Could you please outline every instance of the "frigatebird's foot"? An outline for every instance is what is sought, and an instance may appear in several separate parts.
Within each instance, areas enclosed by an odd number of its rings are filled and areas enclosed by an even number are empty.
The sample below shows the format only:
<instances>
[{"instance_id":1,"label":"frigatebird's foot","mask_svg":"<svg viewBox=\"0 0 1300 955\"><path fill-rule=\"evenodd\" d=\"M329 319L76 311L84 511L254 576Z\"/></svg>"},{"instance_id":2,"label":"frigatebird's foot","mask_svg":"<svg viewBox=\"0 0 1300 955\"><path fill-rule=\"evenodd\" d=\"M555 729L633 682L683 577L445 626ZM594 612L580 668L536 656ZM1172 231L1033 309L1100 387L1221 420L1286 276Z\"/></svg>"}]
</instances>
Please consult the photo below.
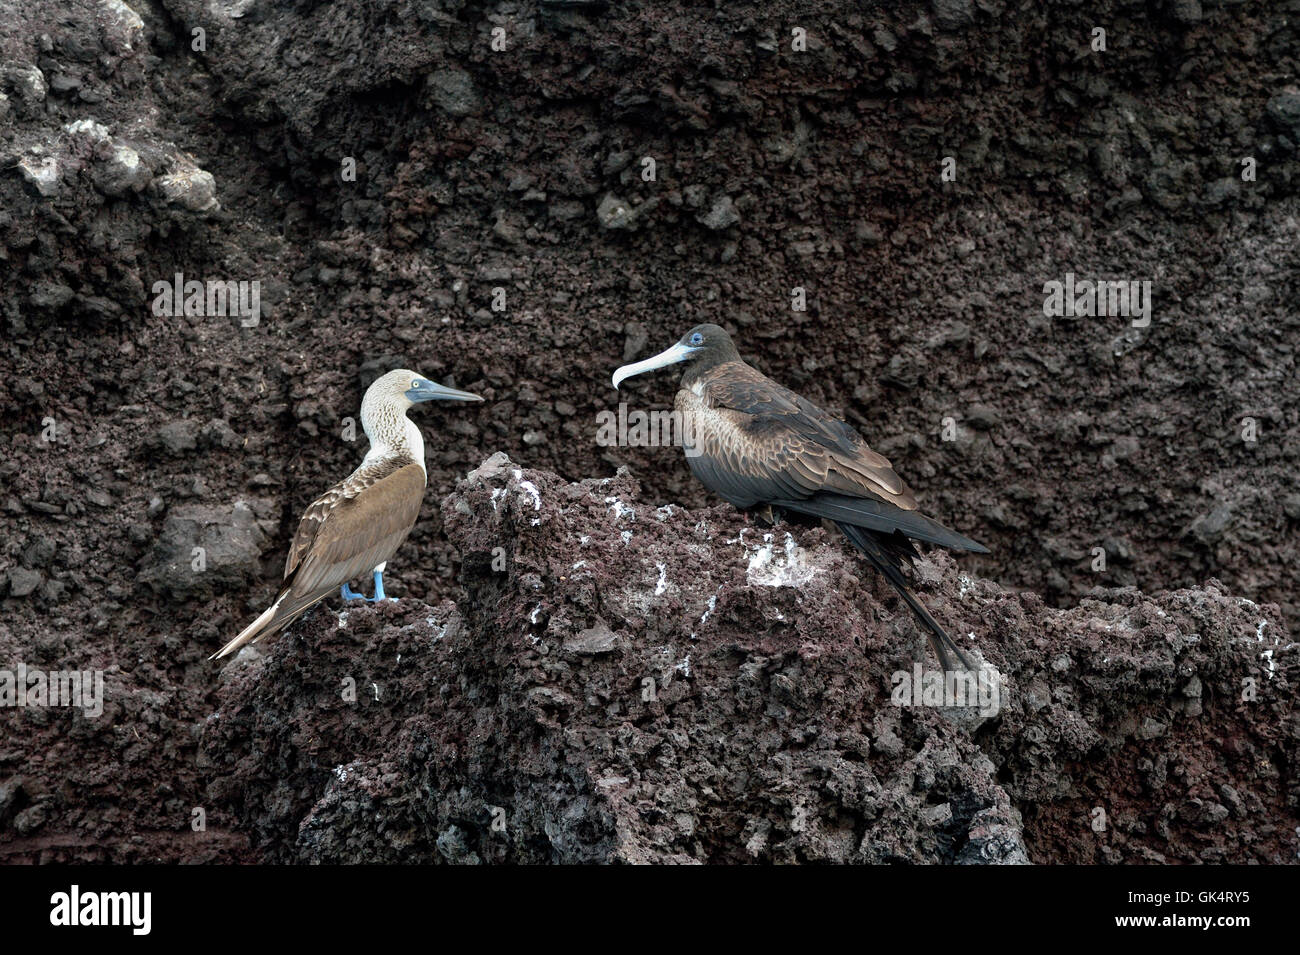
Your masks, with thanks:
<instances>
[{"instance_id":1,"label":"frigatebird's foot","mask_svg":"<svg viewBox=\"0 0 1300 955\"><path fill-rule=\"evenodd\" d=\"M772 527L776 525L778 520L770 504L763 504L757 507L752 510L756 522L764 527Z\"/></svg>"}]
</instances>

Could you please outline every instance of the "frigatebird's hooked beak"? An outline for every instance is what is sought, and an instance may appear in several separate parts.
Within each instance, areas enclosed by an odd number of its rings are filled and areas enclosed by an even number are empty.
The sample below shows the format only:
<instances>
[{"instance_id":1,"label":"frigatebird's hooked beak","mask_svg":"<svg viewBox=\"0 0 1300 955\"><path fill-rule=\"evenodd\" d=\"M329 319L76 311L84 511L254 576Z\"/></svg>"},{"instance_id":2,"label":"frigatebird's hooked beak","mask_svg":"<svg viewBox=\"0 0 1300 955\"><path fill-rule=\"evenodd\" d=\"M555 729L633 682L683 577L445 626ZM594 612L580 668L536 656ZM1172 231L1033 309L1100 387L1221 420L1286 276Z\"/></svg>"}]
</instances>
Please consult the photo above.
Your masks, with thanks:
<instances>
[{"instance_id":1,"label":"frigatebird's hooked beak","mask_svg":"<svg viewBox=\"0 0 1300 955\"><path fill-rule=\"evenodd\" d=\"M418 378L413 380L410 388L405 391L405 397L413 403L419 403L434 400L468 401L479 402L484 400L481 396L447 387L428 379Z\"/></svg>"},{"instance_id":2,"label":"frigatebird's hooked beak","mask_svg":"<svg viewBox=\"0 0 1300 955\"><path fill-rule=\"evenodd\" d=\"M700 349L679 342L657 355L642 361L622 366L615 371L612 378L612 384L617 390L622 380L642 373L658 369L687 360Z\"/></svg>"}]
</instances>

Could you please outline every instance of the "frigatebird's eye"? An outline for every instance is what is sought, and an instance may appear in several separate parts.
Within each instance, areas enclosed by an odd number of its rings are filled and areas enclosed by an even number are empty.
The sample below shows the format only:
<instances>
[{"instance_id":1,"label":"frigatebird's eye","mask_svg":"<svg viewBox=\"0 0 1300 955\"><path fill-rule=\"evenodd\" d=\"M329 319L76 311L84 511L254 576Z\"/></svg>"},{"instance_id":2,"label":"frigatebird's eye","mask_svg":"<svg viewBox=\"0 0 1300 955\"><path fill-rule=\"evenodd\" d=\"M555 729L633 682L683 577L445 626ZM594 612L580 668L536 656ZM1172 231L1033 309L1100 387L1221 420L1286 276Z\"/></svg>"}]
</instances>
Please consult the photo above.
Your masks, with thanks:
<instances>
[{"instance_id":1,"label":"frigatebird's eye","mask_svg":"<svg viewBox=\"0 0 1300 955\"><path fill-rule=\"evenodd\" d=\"M698 332L691 334L690 341L691 344L697 346L702 344L704 339L702 334Z\"/></svg>"}]
</instances>

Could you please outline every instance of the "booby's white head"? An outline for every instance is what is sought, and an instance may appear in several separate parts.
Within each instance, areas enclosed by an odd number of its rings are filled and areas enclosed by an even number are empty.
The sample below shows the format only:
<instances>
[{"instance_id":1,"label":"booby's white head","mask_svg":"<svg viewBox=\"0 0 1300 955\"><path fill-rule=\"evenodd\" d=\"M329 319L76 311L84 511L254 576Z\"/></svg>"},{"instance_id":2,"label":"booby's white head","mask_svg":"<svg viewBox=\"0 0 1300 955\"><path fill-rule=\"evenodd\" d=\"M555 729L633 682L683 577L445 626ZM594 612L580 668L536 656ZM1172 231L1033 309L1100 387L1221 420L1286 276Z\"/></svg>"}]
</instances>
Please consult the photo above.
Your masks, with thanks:
<instances>
[{"instance_id":1,"label":"booby's white head","mask_svg":"<svg viewBox=\"0 0 1300 955\"><path fill-rule=\"evenodd\" d=\"M373 401L390 405L403 413L415 404L433 400L480 402L484 399L477 395L443 386L408 369L398 369L389 372L374 381L368 389L363 400L363 407Z\"/></svg>"},{"instance_id":2,"label":"booby's white head","mask_svg":"<svg viewBox=\"0 0 1300 955\"><path fill-rule=\"evenodd\" d=\"M399 369L386 373L371 384L364 395L361 411L362 426L372 445L366 460L390 453L407 451L423 468L424 464L423 440L418 428L406 416L406 412L415 404L438 400L480 402L485 399L477 395L444 386L407 369Z\"/></svg>"}]
</instances>

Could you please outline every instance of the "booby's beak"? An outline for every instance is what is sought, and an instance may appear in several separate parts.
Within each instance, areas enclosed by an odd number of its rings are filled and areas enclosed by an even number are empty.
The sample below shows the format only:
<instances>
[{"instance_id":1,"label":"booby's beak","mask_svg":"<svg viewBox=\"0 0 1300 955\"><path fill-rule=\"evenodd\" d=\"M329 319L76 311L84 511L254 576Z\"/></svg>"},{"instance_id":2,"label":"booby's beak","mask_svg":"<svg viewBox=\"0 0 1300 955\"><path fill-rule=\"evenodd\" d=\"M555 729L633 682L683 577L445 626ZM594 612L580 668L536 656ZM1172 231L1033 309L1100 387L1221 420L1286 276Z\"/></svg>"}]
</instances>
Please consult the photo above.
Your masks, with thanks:
<instances>
[{"instance_id":1,"label":"booby's beak","mask_svg":"<svg viewBox=\"0 0 1300 955\"><path fill-rule=\"evenodd\" d=\"M612 383L616 391L623 380L641 373L658 369L687 360L699 349L678 342L663 352L648 359L638 362L622 366L616 370L612 378Z\"/></svg>"},{"instance_id":2,"label":"booby's beak","mask_svg":"<svg viewBox=\"0 0 1300 955\"><path fill-rule=\"evenodd\" d=\"M480 402L484 400L481 396L447 387L427 379L417 379L411 388L405 392L405 396L413 403L419 403L435 400L442 400L476 402Z\"/></svg>"}]
</instances>

